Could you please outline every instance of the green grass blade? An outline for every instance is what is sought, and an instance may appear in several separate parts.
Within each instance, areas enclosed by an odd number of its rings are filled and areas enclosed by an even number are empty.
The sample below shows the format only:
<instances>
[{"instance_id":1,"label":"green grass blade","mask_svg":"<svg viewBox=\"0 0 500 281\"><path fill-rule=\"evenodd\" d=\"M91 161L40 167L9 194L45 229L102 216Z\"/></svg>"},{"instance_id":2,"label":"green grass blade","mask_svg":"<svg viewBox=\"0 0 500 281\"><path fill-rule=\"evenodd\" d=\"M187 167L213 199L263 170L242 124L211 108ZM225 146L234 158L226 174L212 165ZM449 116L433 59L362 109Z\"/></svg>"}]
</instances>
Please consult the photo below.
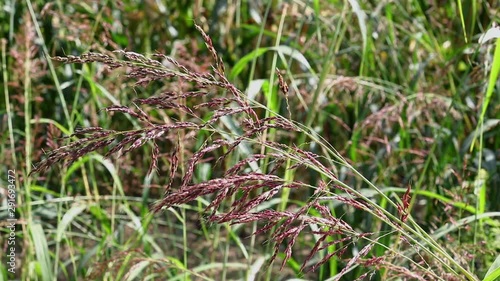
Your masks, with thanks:
<instances>
[{"instance_id":1,"label":"green grass blade","mask_svg":"<svg viewBox=\"0 0 500 281\"><path fill-rule=\"evenodd\" d=\"M489 78L488 86L483 104L482 111L480 117L479 124L483 124L487 109L494 91L495 85L500 73L500 39L496 39L496 46L493 58L493 62ZM471 144L470 151L472 151L475 143L476 138L478 133L477 132ZM478 130L479 133L483 131Z\"/></svg>"},{"instance_id":2,"label":"green grass blade","mask_svg":"<svg viewBox=\"0 0 500 281\"><path fill-rule=\"evenodd\" d=\"M490 281L499 280L500 278L500 255L497 256L497 257L490 267L485 276L483 279L483 281Z\"/></svg>"},{"instance_id":3,"label":"green grass blade","mask_svg":"<svg viewBox=\"0 0 500 281\"><path fill-rule=\"evenodd\" d=\"M41 224L32 224L30 228L31 230L31 238L33 242L34 248L39 266L40 266L41 276L43 281L51 281L55 279L54 273L53 272L53 268L51 264L50 252L48 248L47 239Z\"/></svg>"},{"instance_id":4,"label":"green grass blade","mask_svg":"<svg viewBox=\"0 0 500 281\"><path fill-rule=\"evenodd\" d=\"M461 23L462 26L464 39L467 44L468 38L467 40L467 35L465 23L463 12L462 2L461 0L457 0L457 4L459 12Z\"/></svg>"},{"instance_id":5,"label":"green grass blade","mask_svg":"<svg viewBox=\"0 0 500 281\"><path fill-rule=\"evenodd\" d=\"M68 227L78 215L79 215L85 210L87 206L85 205L74 205L65 213L58 225L56 237L56 241L59 242L61 241L64 235L66 230Z\"/></svg>"}]
</instances>

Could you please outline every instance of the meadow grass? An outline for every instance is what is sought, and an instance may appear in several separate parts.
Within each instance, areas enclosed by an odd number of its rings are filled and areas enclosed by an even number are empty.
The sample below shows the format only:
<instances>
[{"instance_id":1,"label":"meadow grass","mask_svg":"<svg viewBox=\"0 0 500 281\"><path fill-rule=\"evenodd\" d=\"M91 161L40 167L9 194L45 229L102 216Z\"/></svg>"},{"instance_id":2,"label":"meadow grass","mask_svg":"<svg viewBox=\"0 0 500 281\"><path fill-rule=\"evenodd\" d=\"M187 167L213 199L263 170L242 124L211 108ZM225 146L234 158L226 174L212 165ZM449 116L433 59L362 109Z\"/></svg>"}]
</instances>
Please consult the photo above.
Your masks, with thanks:
<instances>
[{"instance_id":1,"label":"meadow grass","mask_svg":"<svg viewBox=\"0 0 500 281\"><path fill-rule=\"evenodd\" d=\"M452 280L495 280L500 274L499 173L499 114L497 85L500 54L493 41L478 45L478 37L496 18L487 1L450 2L440 6L417 1L373 3L369 1L204 1L200 4L189 1L98 2L94 3L30 1L6 3L0 16L2 39L2 141L0 147L4 171L16 170L16 274L9 273L6 257L2 255L1 279L40 280ZM8 219L7 187L11 183L7 177L2 178L0 217ZM2 227L2 247L7 250L9 229Z\"/></svg>"}]
</instances>

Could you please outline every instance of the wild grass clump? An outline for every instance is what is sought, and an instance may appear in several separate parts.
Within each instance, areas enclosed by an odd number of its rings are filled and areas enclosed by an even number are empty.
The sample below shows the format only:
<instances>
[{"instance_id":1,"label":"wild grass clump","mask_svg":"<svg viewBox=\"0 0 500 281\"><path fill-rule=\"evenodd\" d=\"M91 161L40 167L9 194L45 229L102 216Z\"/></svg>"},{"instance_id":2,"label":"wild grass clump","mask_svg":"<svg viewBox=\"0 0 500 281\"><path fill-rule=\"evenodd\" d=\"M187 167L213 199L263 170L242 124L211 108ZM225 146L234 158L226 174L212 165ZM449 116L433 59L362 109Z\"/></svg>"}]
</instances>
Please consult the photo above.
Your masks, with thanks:
<instances>
[{"instance_id":1,"label":"wild grass clump","mask_svg":"<svg viewBox=\"0 0 500 281\"><path fill-rule=\"evenodd\" d=\"M201 198L208 198L210 202L205 209L208 213L206 220L215 223L245 224L256 223L255 235L269 234L269 241L275 244L270 261L275 260L279 253L283 253L281 268L290 260L300 235L310 235L316 238L301 263L299 271L314 271L332 259L345 263L333 280L339 280L349 271L357 267L367 268L359 280L381 271L390 272L384 276L426 280L477 280L464 262L458 261L451 255L416 223L408 212L411 200L411 188L407 187L402 198L389 197L353 168L332 146L306 126L279 115L253 100L247 99L245 94L228 80L221 57L217 53L209 36L197 26L213 59L213 66L210 72L200 73L170 57L162 54L154 54L149 58L130 51L114 51L115 56L98 53L87 53L80 56L53 57L55 61L66 63L101 63L112 69L125 69L127 78L136 80L136 86L146 86L155 81L175 81L182 84L189 84L189 91L166 91L159 95L136 99L129 105L114 105L104 108L104 112L125 114L139 123L141 128L125 130L113 130L101 127L78 128L68 137L70 142L47 153L44 159L35 166L30 174L44 172L59 163L68 166L87 154L104 149L106 158L119 158L146 145L150 145L150 162L147 175L169 178L163 186L164 197L150 207L152 212L159 212L184 204L189 204ZM386 227L384 232L364 232L356 225L350 224L332 211L332 204L342 204L359 212ZM339 179L336 172L339 167L346 168L386 202L393 212ZM309 197L300 205L284 199L277 208L268 208L266 204L281 194L296 190L312 190ZM200 133L209 135L185 161L179 158L180 150ZM195 180L195 172L207 160L213 163L213 177L203 181ZM317 186L312 186L298 179L297 173L319 178ZM278 84L282 94L287 95L290 89L278 69ZM162 123L153 112L164 110L173 117ZM158 167L168 161L168 174L157 174ZM293 144L289 142L297 135L305 136L305 142ZM307 150L313 144L319 146L322 154ZM392 241L388 244L379 241L388 238ZM168 153L167 161L160 161Z\"/></svg>"}]
</instances>

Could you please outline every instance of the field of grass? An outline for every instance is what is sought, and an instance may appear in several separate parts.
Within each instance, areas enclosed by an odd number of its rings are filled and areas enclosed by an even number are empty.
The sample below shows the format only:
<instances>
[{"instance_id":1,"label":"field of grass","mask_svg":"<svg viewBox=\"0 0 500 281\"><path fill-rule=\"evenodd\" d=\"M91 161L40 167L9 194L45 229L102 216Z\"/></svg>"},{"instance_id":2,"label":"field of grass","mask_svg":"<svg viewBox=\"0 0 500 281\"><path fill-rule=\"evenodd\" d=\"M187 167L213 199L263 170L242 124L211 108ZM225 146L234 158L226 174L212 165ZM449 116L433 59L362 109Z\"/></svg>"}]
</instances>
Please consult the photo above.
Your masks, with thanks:
<instances>
[{"instance_id":1,"label":"field of grass","mask_svg":"<svg viewBox=\"0 0 500 281\"><path fill-rule=\"evenodd\" d=\"M347 0L269 1L215 0L75 1L5 0L0 11L1 78L0 113L0 244L1 248L0 280L495 280L500 280L500 99L498 78L500 70L500 40L477 41L499 19L495 1L387 1Z\"/></svg>"}]
</instances>

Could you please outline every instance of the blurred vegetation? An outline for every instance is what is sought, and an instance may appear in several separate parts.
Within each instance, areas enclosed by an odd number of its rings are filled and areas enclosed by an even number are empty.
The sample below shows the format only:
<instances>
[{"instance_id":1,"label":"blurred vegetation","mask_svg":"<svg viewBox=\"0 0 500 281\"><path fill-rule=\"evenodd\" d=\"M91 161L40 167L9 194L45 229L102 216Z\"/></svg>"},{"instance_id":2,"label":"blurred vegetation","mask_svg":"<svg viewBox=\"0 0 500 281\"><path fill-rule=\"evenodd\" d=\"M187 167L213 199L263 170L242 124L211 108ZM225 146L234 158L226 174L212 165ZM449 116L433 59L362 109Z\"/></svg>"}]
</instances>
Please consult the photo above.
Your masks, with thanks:
<instances>
[{"instance_id":1,"label":"blurred vegetation","mask_svg":"<svg viewBox=\"0 0 500 281\"><path fill-rule=\"evenodd\" d=\"M412 190L411 215L428 234L439 234L436 238L465 268L482 279L500 252L500 229L498 220L500 205L500 96L495 88L481 126L480 118L493 59L494 41L479 45L478 39L498 18L496 1L346 1L244 1L240 0L172 1L22 1L6 0L0 12L2 71L0 105L1 126L0 161L3 170L16 169L18 198L18 269L15 276L9 275L5 261L0 264L0 279L57 280L252 280L285 280L293 278L325 280L339 273L347 262L336 258L313 272L299 272L300 265L314 243L313 233L305 233L294 249L294 255L280 272L280 261L267 267L265 262L273 252L266 236L249 238L256 225L211 225L203 221L205 204L202 200L156 214L150 214L151 204L162 198L171 148L176 140L162 142L158 173L146 178L152 149L148 145L119 159L105 159L98 152L87 155L68 167L56 165L46 173L27 177L35 163L43 159L46 152L59 147L76 128L98 126L109 129L122 130L140 127L136 121L118 114L110 115L100 110L109 105L132 105L132 100L188 88L180 82L154 81L146 85L136 84L121 70L111 70L98 63L78 65L58 63L50 58L94 52L115 56L114 50L125 50L147 55L159 53L171 56L201 74L211 71L212 58L195 26L200 25L212 39L215 48L224 61L228 78L251 99L261 103L274 112L309 127L343 155L357 171L391 197L401 197L410 185ZM392 230L351 206L331 203L332 212L360 231L385 233ZM339 179L384 206L385 202L349 169L339 165L333 168ZM354 280L367 272L374 275L372 280L397 280L383 268L358 266L340 280ZM211 135L199 132L190 143L183 143L179 160L184 163ZM196 171L195 182L201 182L224 172L213 168L214 159ZM288 144L322 155L322 147L306 141L300 136L290 136ZM290 193L290 204L300 206L313 195L314 190L301 190ZM281 70L290 88L288 95L278 94L275 67ZM381 244L404 251L397 235L391 234L380 240ZM320 179L315 173L303 173L293 177L316 187ZM157 120L183 119L169 111L154 110L150 114ZM369 257L384 256L385 247L374 247ZM8 230L2 227L0 245L5 249ZM0 218L6 214L5 199L1 196ZM0 188L3 195L8 181L4 176ZM280 198L276 199L268 208L278 207ZM389 204L389 212L398 213Z\"/></svg>"}]
</instances>

